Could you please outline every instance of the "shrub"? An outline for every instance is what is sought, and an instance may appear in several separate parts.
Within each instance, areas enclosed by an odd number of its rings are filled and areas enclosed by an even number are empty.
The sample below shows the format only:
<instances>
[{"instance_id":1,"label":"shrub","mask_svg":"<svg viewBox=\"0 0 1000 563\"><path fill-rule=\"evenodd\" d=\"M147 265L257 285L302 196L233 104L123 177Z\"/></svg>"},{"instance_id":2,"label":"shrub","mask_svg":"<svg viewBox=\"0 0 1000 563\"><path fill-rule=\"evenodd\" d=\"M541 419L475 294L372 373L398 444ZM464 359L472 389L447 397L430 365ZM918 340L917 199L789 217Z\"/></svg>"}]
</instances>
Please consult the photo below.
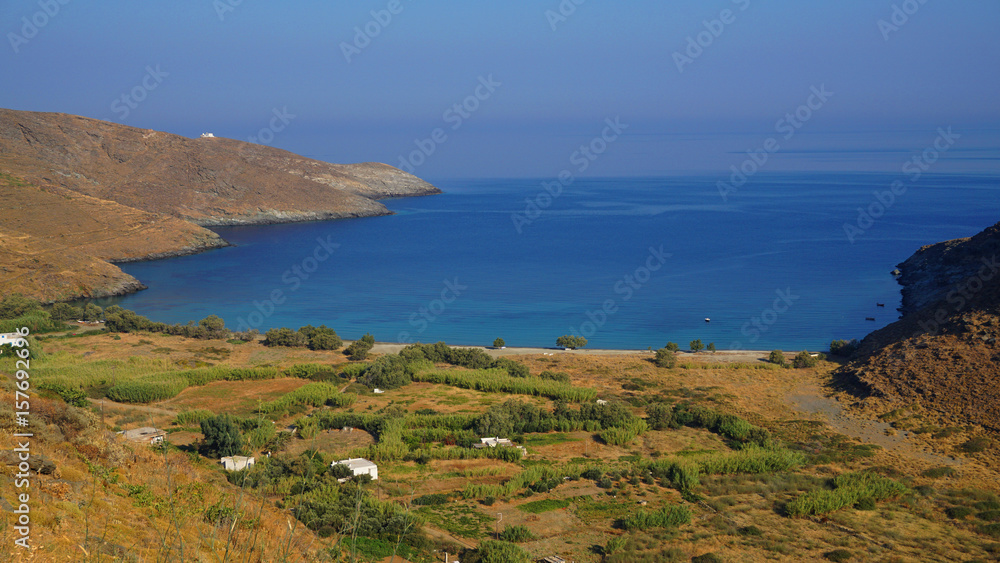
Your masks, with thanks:
<instances>
[{"instance_id":1,"label":"shrub","mask_svg":"<svg viewBox=\"0 0 1000 563\"><path fill-rule=\"evenodd\" d=\"M673 408L669 405L661 403L653 403L646 406L647 423L652 430L664 430L670 428L676 429L680 427L675 418Z\"/></svg>"},{"instance_id":2,"label":"shrub","mask_svg":"<svg viewBox=\"0 0 1000 563\"><path fill-rule=\"evenodd\" d=\"M946 509L945 512L948 517L954 519L963 519L971 514L975 511L971 508L966 506L953 506Z\"/></svg>"},{"instance_id":3,"label":"shrub","mask_svg":"<svg viewBox=\"0 0 1000 563\"><path fill-rule=\"evenodd\" d=\"M979 453L984 451L992 445L991 440L985 437L976 437L970 439L961 445L960 448L963 452L970 453Z\"/></svg>"},{"instance_id":4,"label":"shrub","mask_svg":"<svg viewBox=\"0 0 1000 563\"><path fill-rule=\"evenodd\" d=\"M704 345L700 339L697 339L690 342L689 346L691 351L696 353L704 349Z\"/></svg>"},{"instance_id":5,"label":"shrub","mask_svg":"<svg viewBox=\"0 0 1000 563\"><path fill-rule=\"evenodd\" d=\"M821 515L849 506L853 506L863 499L868 498L876 502L899 496L908 490L905 486L891 479L869 472L842 474L834 479L835 488L831 490L816 490L803 494L789 502L785 507L787 515L792 516Z\"/></svg>"},{"instance_id":6,"label":"shrub","mask_svg":"<svg viewBox=\"0 0 1000 563\"><path fill-rule=\"evenodd\" d=\"M514 526L507 526L500 534L500 539L508 542L519 543L533 540L536 538L527 527L522 525L518 525Z\"/></svg>"},{"instance_id":7,"label":"shrub","mask_svg":"<svg viewBox=\"0 0 1000 563\"><path fill-rule=\"evenodd\" d=\"M530 559L529 554L522 548L510 542L493 540L486 540L481 542L476 550L480 563L529 563Z\"/></svg>"},{"instance_id":8,"label":"shrub","mask_svg":"<svg viewBox=\"0 0 1000 563\"><path fill-rule=\"evenodd\" d=\"M37 312L42 310L41 304L36 300L26 297L19 293L12 293L4 297L0 302L0 319L15 319L26 315L32 312Z\"/></svg>"},{"instance_id":9,"label":"shrub","mask_svg":"<svg viewBox=\"0 0 1000 563\"><path fill-rule=\"evenodd\" d=\"M446 504L449 500L448 495L441 493L424 495L413 500L412 504L420 506L433 506Z\"/></svg>"},{"instance_id":10,"label":"shrub","mask_svg":"<svg viewBox=\"0 0 1000 563\"><path fill-rule=\"evenodd\" d=\"M407 362L399 355L391 354L378 357L365 371L359 378L359 382L371 388L394 389L407 385L411 382L411 373Z\"/></svg>"},{"instance_id":11,"label":"shrub","mask_svg":"<svg viewBox=\"0 0 1000 563\"><path fill-rule=\"evenodd\" d=\"M675 353L680 351L680 347L679 344L672 342L667 342L663 348L667 350Z\"/></svg>"},{"instance_id":12,"label":"shrub","mask_svg":"<svg viewBox=\"0 0 1000 563\"><path fill-rule=\"evenodd\" d=\"M201 422L215 416L213 411L202 409L189 411L184 411L180 413L175 417L174 424L180 426L184 426L188 424L198 423L200 425Z\"/></svg>"},{"instance_id":13,"label":"shrub","mask_svg":"<svg viewBox=\"0 0 1000 563\"><path fill-rule=\"evenodd\" d=\"M77 320L83 318L83 310L64 302L55 303L50 311L51 318L58 320Z\"/></svg>"},{"instance_id":14,"label":"shrub","mask_svg":"<svg viewBox=\"0 0 1000 563\"><path fill-rule=\"evenodd\" d=\"M850 551L842 549L836 549L838 550L831 551L824 554L824 557L829 560L836 562L843 562L851 560L853 558L853 554Z\"/></svg>"},{"instance_id":15,"label":"shrub","mask_svg":"<svg viewBox=\"0 0 1000 563\"><path fill-rule=\"evenodd\" d=\"M656 355L654 359L654 363L657 367L666 368L671 368L675 367L677 361L675 352L665 348L661 348L656 351Z\"/></svg>"},{"instance_id":16,"label":"shrub","mask_svg":"<svg viewBox=\"0 0 1000 563\"><path fill-rule=\"evenodd\" d=\"M922 475L929 478L934 478L949 477L955 474L955 471L952 467L944 466L928 469L923 472Z\"/></svg>"},{"instance_id":17,"label":"shrub","mask_svg":"<svg viewBox=\"0 0 1000 563\"><path fill-rule=\"evenodd\" d=\"M859 346L859 342L855 338L849 341L843 340L835 340L830 343L830 354L843 357L848 357L854 354L857 350Z\"/></svg>"},{"instance_id":18,"label":"shrub","mask_svg":"<svg viewBox=\"0 0 1000 563\"><path fill-rule=\"evenodd\" d=\"M713 341L713 343L709 343L706 348L706 350L713 353L717 350L716 346Z\"/></svg>"},{"instance_id":19,"label":"shrub","mask_svg":"<svg viewBox=\"0 0 1000 563\"><path fill-rule=\"evenodd\" d=\"M807 351L803 350L794 357L792 363L793 367L798 368L808 368L815 367L818 363L819 359L818 357L814 357Z\"/></svg>"},{"instance_id":20,"label":"shrub","mask_svg":"<svg viewBox=\"0 0 1000 563\"><path fill-rule=\"evenodd\" d=\"M724 563L724 561L721 557L714 553L708 553L698 556L692 557L691 562L694 563Z\"/></svg>"},{"instance_id":21,"label":"shrub","mask_svg":"<svg viewBox=\"0 0 1000 563\"><path fill-rule=\"evenodd\" d=\"M493 341L493 347L498 348L502 348L506 346L504 339L500 338L498 338Z\"/></svg>"},{"instance_id":22,"label":"shrub","mask_svg":"<svg viewBox=\"0 0 1000 563\"><path fill-rule=\"evenodd\" d=\"M173 398L188 386L188 380L181 374L163 374L130 381L124 381L113 386L106 392L106 396L113 401L127 403L149 403Z\"/></svg>"},{"instance_id":23,"label":"shrub","mask_svg":"<svg viewBox=\"0 0 1000 563\"><path fill-rule=\"evenodd\" d=\"M691 512L687 507L678 505L669 506L657 511L653 511L641 510L627 516L621 520L621 526L628 531L641 530L645 530L653 528L670 528L689 523L691 519Z\"/></svg>"},{"instance_id":24,"label":"shrub","mask_svg":"<svg viewBox=\"0 0 1000 563\"><path fill-rule=\"evenodd\" d=\"M308 346L309 340L305 334L282 327L284 328L271 329L266 332L263 344L267 346L302 347Z\"/></svg>"},{"instance_id":25,"label":"shrub","mask_svg":"<svg viewBox=\"0 0 1000 563\"><path fill-rule=\"evenodd\" d=\"M78 407L86 407L89 403L85 394L82 390L69 387L65 385L57 383L43 383L38 385L39 388L49 390L55 393L65 402L70 405Z\"/></svg>"},{"instance_id":26,"label":"shrub","mask_svg":"<svg viewBox=\"0 0 1000 563\"><path fill-rule=\"evenodd\" d=\"M1000 521L1000 510L987 510L976 514L976 517L981 520L995 522Z\"/></svg>"},{"instance_id":27,"label":"shrub","mask_svg":"<svg viewBox=\"0 0 1000 563\"><path fill-rule=\"evenodd\" d=\"M784 353L780 350L772 350L769 355L768 361L773 364L778 365L786 368L787 364Z\"/></svg>"}]
</instances>

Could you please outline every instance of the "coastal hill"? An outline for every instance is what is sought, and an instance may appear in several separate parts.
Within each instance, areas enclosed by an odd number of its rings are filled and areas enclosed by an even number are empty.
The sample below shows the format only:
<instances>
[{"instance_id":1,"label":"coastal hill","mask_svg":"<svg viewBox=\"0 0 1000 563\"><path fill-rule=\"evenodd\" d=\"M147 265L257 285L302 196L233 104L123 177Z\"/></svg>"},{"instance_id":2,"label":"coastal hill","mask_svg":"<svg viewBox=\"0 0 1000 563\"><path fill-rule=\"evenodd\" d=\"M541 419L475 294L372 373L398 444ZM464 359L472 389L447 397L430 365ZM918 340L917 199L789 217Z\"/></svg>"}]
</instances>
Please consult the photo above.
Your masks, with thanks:
<instances>
[{"instance_id":1,"label":"coastal hill","mask_svg":"<svg viewBox=\"0 0 1000 563\"><path fill-rule=\"evenodd\" d=\"M994 430L1000 430L1000 278L1000 227L1000 222L973 237L942 242L920 248L915 254L900 265L903 302L902 319L865 337L852 360L840 373L859 382L875 395L900 404L915 403L958 424L974 423Z\"/></svg>"},{"instance_id":2,"label":"coastal hill","mask_svg":"<svg viewBox=\"0 0 1000 563\"><path fill-rule=\"evenodd\" d=\"M377 199L441 193L435 186L390 166L376 163L334 164L313 160L279 149L223 138L191 138L65 114L28 112L0 109L0 278L0 293L17 291L46 301L119 294L142 288L140 283L110 264L194 253L228 244L203 226L262 224L384 215L390 213Z\"/></svg>"}]
</instances>

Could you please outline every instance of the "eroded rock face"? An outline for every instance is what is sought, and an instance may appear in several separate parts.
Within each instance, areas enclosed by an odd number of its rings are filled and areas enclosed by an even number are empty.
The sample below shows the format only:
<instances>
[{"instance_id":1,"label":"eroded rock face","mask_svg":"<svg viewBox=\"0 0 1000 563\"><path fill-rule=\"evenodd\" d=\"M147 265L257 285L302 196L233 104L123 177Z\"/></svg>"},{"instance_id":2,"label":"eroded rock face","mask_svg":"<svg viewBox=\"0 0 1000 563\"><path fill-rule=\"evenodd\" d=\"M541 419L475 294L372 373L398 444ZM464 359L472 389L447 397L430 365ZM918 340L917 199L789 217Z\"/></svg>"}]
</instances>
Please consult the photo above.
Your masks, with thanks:
<instances>
[{"instance_id":1,"label":"eroded rock face","mask_svg":"<svg viewBox=\"0 0 1000 563\"><path fill-rule=\"evenodd\" d=\"M190 138L63 114L22 112L0 109L0 294L18 292L46 301L118 295L145 288L139 281L121 271L114 263L164 258L200 252L229 244L204 226L282 223L383 215L390 212L376 199L435 194L441 191L418 178L387 165L375 163L339 165L312 160L278 149L222 138Z\"/></svg>"},{"instance_id":2,"label":"eroded rock face","mask_svg":"<svg viewBox=\"0 0 1000 563\"><path fill-rule=\"evenodd\" d=\"M908 259L898 266L902 273L897 281L903 286L901 311L904 315L917 312L937 302L950 300L957 304L962 299L971 299L967 295L971 291L962 292L963 286L971 283L970 291L977 286L976 277L984 276L990 278L1000 259L1000 223L997 224L970 238L956 239L922 247Z\"/></svg>"}]
</instances>

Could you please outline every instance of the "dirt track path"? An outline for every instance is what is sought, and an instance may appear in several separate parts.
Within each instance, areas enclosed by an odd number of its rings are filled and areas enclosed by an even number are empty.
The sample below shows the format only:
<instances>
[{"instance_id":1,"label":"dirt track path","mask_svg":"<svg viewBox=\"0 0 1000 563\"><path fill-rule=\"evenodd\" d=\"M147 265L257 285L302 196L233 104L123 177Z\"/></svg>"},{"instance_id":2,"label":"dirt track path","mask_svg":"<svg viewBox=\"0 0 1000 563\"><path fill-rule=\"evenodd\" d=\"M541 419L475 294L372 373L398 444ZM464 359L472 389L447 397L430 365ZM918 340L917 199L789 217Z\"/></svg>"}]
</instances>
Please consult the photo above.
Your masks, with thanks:
<instances>
[{"instance_id":1,"label":"dirt track path","mask_svg":"<svg viewBox=\"0 0 1000 563\"><path fill-rule=\"evenodd\" d=\"M173 416L177 414L177 411L152 406L133 404L118 403L105 398L101 399L88 398L89 402L96 407L101 407L103 403L103 408L113 408L127 410L135 410L157 414L161 414Z\"/></svg>"},{"instance_id":2,"label":"dirt track path","mask_svg":"<svg viewBox=\"0 0 1000 563\"><path fill-rule=\"evenodd\" d=\"M473 541L457 537L447 532L426 524L425 524L423 530L430 536L442 540L451 542L462 546L469 549L475 549L478 547L478 543Z\"/></svg>"},{"instance_id":3,"label":"dirt track path","mask_svg":"<svg viewBox=\"0 0 1000 563\"><path fill-rule=\"evenodd\" d=\"M858 439L867 444L875 444L890 452L912 459L919 459L928 463L951 466L962 465L962 460L930 452L913 443L908 439L911 433L904 431L887 435L887 431L893 428L889 424L882 421L855 417L844 410L843 406L837 399L827 396L817 384L808 383L800 386L786 396L786 401L791 407L808 414L817 415L839 433Z\"/></svg>"}]
</instances>

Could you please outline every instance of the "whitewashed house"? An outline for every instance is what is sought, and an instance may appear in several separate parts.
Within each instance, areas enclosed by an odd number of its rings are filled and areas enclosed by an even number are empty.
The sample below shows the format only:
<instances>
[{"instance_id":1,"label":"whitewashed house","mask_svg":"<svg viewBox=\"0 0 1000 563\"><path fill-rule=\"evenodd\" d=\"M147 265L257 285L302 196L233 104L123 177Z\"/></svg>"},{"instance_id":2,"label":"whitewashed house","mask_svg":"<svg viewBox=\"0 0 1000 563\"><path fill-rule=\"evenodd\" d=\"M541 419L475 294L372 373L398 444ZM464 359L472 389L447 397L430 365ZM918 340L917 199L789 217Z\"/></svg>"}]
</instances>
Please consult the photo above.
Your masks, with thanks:
<instances>
[{"instance_id":1,"label":"whitewashed house","mask_svg":"<svg viewBox=\"0 0 1000 563\"><path fill-rule=\"evenodd\" d=\"M255 465L255 457L239 456L228 456L221 458L220 462L227 471L239 471Z\"/></svg>"},{"instance_id":2,"label":"whitewashed house","mask_svg":"<svg viewBox=\"0 0 1000 563\"><path fill-rule=\"evenodd\" d=\"M201 133L201 138L213 138L215 137L213 133L207 132L202 134Z\"/></svg>"},{"instance_id":3,"label":"whitewashed house","mask_svg":"<svg viewBox=\"0 0 1000 563\"><path fill-rule=\"evenodd\" d=\"M18 340L24 338L20 333L15 332L11 333L0 333L0 346L10 344L12 344Z\"/></svg>"},{"instance_id":4,"label":"whitewashed house","mask_svg":"<svg viewBox=\"0 0 1000 563\"><path fill-rule=\"evenodd\" d=\"M369 475L373 481L378 479L378 469L376 464L363 458L351 458L349 459L337 461L332 463L331 466L344 465L348 467L354 476L363 475Z\"/></svg>"}]
</instances>

